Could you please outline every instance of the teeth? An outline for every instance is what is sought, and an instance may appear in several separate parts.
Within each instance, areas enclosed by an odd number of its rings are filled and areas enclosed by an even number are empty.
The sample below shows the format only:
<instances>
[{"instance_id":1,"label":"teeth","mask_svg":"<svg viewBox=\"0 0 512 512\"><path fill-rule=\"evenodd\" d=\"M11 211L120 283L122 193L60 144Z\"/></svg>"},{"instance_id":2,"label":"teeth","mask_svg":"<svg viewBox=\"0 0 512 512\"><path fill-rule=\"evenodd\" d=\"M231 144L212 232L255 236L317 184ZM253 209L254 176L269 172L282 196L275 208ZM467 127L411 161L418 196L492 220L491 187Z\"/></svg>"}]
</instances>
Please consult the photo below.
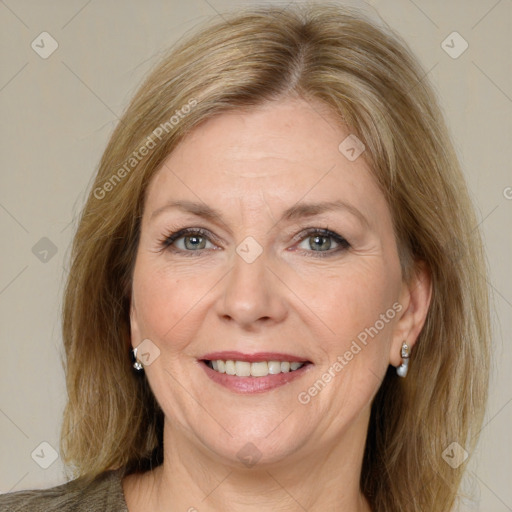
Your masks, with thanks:
<instances>
[{"instance_id":1,"label":"teeth","mask_svg":"<svg viewBox=\"0 0 512 512\"><path fill-rule=\"evenodd\" d=\"M281 373L281 363L277 361L271 361L267 363L268 371L269 374L276 374ZM264 361L263 364L266 364Z\"/></svg>"},{"instance_id":2,"label":"teeth","mask_svg":"<svg viewBox=\"0 0 512 512\"><path fill-rule=\"evenodd\" d=\"M267 362L253 362L255 363L250 363L250 372L251 376L256 377L261 377L266 376L269 374L269 370Z\"/></svg>"},{"instance_id":3,"label":"teeth","mask_svg":"<svg viewBox=\"0 0 512 512\"><path fill-rule=\"evenodd\" d=\"M226 374L231 375L236 375L235 362L231 360L229 360L225 362L225 370Z\"/></svg>"},{"instance_id":4,"label":"teeth","mask_svg":"<svg viewBox=\"0 0 512 512\"><path fill-rule=\"evenodd\" d=\"M240 361L236 361L235 364L235 372L237 376L246 377L250 376L251 374L251 363L247 362Z\"/></svg>"},{"instance_id":5,"label":"teeth","mask_svg":"<svg viewBox=\"0 0 512 512\"><path fill-rule=\"evenodd\" d=\"M250 376L255 377L264 377L268 375L272 375L294 371L302 367L306 363L298 362L289 362L271 361L253 362L226 360L228 361L218 360L213 361L209 361L208 366L216 371L230 375L235 375L241 377L246 377Z\"/></svg>"}]
</instances>

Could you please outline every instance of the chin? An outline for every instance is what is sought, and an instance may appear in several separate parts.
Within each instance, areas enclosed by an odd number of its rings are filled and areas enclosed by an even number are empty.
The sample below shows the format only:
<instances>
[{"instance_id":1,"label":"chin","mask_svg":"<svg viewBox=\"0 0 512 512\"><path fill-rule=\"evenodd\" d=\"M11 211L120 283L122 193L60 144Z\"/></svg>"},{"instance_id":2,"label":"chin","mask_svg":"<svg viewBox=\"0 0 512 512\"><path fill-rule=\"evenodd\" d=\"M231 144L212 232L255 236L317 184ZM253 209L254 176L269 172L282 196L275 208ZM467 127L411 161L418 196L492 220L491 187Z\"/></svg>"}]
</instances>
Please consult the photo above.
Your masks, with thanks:
<instances>
[{"instance_id":1,"label":"chin","mask_svg":"<svg viewBox=\"0 0 512 512\"><path fill-rule=\"evenodd\" d=\"M221 435L215 428L215 436L207 435L201 440L202 444L208 447L211 452L224 461L224 463L232 466L252 468L256 466L260 468L275 465L286 461L290 462L290 457L304 446L304 432L302 431L299 438L290 431L290 425L285 429L278 424L283 420L274 421L264 421L257 424L253 422L241 422L235 425L231 424L227 432L223 430Z\"/></svg>"}]
</instances>

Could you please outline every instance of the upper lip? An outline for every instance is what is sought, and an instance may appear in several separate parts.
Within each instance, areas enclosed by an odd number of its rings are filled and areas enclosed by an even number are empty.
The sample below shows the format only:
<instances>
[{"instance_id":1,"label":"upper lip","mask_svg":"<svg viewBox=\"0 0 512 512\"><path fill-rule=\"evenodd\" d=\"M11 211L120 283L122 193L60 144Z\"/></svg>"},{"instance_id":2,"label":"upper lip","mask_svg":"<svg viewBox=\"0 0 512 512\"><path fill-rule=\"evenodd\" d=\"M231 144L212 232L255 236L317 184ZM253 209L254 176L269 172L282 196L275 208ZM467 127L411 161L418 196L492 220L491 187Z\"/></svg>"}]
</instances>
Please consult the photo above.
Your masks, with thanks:
<instances>
[{"instance_id":1,"label":"upper lip","mask_svg":"<svg viewBox=\"0 0 512 512\"><path fill-rule=\"evenodd\" d=\"M248 354L236 351L221 351L217 352L212 352L204 355L201 359L210 361L219 360L229 360L251 362L273 361L302 362L310 362L307 358L282 353L270 352L261 352L250 354Z\"/></svg>"}]
</instances>

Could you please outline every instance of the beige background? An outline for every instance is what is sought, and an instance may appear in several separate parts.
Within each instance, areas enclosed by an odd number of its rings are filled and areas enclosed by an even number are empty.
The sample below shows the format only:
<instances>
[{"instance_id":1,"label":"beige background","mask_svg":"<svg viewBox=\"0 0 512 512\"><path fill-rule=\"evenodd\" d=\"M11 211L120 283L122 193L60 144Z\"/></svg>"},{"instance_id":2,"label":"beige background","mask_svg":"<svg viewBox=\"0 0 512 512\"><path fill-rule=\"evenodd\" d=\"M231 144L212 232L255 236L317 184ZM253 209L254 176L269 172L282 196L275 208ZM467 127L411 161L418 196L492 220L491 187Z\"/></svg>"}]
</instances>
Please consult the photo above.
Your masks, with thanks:
<instances>
[{"instance_id":1,"label":"beige background","mask_svg":"<svg viewBox=\"0 0 512 512\"><path fill-rule=\"evenodd\" d=\"M213 18L245 2L218 0L165 1L105 0L55 0L51 1L0 0L1 67L0 74L1 155L0 218L1 241L0 292L1 365L0 426L1 443L0 492L55 485L65 480L57 451L60 419L65 400L59 314L67 257L77 217L102 152L119 116L144 76L163 51L205 18ZM410 44L436 87L464 167L486 241L490 271L489 284L494 297L494 364L491 395L480 444L471 462L464 487L474 495L460 509L496 512L512 511L512 450L510 433L512 421L512 321L511 225L512 221L512 54L512 0L434 0L375 0L370 3L346 2L374 13L373 9ZM455 30L470 44L467 50L455 60L444 51L440 43ZM45 30L59 43L55 52L44 60L32 49L31 42Z\"/></svg>"}]
</instances>

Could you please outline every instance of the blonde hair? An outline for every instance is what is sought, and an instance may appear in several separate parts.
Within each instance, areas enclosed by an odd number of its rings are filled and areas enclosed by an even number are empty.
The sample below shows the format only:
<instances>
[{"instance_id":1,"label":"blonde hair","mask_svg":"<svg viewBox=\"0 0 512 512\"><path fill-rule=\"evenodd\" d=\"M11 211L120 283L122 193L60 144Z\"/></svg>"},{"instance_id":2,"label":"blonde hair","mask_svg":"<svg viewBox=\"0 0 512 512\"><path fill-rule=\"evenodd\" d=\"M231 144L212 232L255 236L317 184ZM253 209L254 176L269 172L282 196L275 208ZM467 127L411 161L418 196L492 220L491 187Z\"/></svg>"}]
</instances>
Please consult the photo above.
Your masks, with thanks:
<instances>
[{"instance_id":1,"label":"blonde hair","mask_svg":"<svg viewBox=\"0 0 512 512\"><path fill-rule=\"evenodd\" d=\"M65 411L61 439L62 456L75 477L91 478L107 469L125 467L127 472L147 470L162 462L163 414L144 377L138 378L131 369L129 312L131 280L147 186L156 170L183 137L202 121L230 110L239 110L292 96L325 104L367 146L364 154L391 208L404 276L407 280L420 260L429 268L434 290L427 320L415 346L408 378L399 379L391 366L373 402L360 485L374 511L438 512L453 507L465 464L453 469L441 454L454 441L472 453L482 421L487 394L489 366L489 311L483 250L473 209L459 165L434 95L425 74L399 38L353 10L328 4L280 9L271 7L242 11L204 28L172 51L150 75L135 96L113 134L103 156L74 239L63 309L63 334L69 399Z\"/></svg>"}]
</instances>

